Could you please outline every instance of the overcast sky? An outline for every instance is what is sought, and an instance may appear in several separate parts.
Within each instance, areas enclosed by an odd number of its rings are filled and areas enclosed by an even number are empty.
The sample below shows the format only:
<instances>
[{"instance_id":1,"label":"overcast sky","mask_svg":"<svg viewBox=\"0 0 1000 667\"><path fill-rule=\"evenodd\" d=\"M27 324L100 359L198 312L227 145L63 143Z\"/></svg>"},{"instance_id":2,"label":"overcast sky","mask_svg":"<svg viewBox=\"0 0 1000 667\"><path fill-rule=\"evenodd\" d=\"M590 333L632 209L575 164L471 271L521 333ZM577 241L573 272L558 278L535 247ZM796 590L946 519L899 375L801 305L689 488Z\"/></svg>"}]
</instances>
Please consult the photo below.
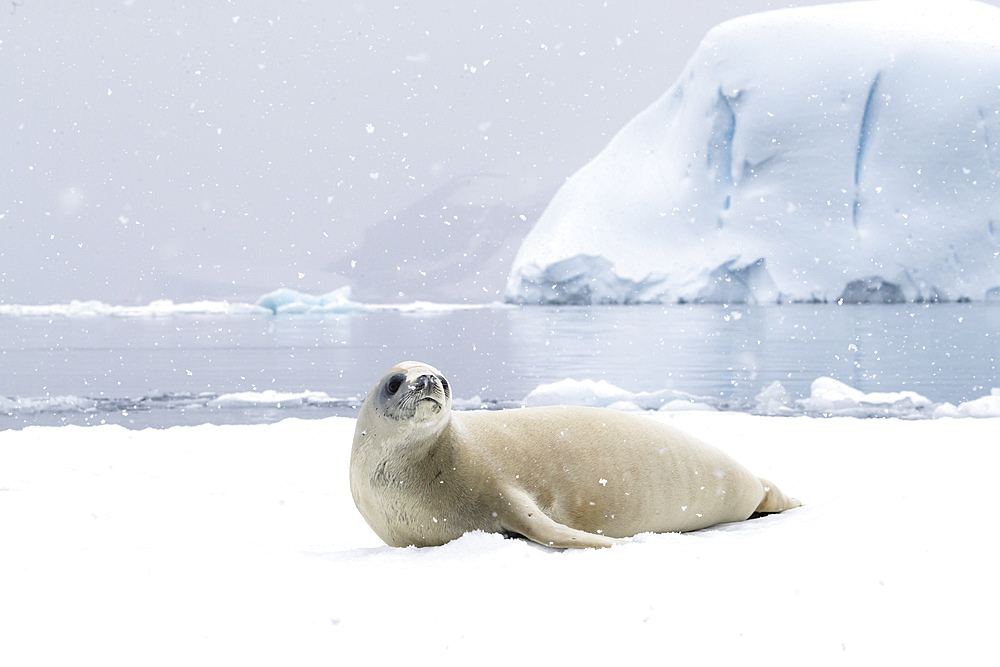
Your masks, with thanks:
<instances>
[{"instance_id":1,"label":"overcast sky","mask_svg":"<svg viewBox=\"0 0 1000 667\"><path fill-rule=\"evenodd\" d=\"M439 287L445 281L461 282L478 300L490 300L508 249L488 261L490 277L472 277L478 256L450 262L463 267L444 270L440 255L506 243L514 248L552 192L599 151L624 124L669 88L710 26L742 14L819 2L523 2L349 3L247 0L224 3L127 1L21 0L0 9L0 269L0 302L29 304L91 299L127 304L156 300L253 299L281 285L320 294L365 276L371 298L461 297ZM413 266L433 254L440 262Z\"/></svg>"}]
</instances>

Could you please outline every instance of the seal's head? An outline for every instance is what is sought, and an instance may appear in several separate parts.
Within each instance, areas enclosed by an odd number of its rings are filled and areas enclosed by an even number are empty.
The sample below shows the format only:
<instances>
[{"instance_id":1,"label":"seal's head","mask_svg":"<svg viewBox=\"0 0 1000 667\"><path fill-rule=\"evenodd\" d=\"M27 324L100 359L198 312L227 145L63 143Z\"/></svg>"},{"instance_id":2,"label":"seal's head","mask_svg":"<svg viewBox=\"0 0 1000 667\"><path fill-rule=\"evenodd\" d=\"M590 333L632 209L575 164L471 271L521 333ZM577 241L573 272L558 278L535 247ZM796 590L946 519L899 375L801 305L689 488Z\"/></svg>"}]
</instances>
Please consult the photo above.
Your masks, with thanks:
<instances>
[{"instance_id":1,"label":"seal's head","mask_svg":"<svg viewBox=\"0 0 1000 667\"><path fill-rule=\"evenodd\" d=\"M440 372L431 366L417 362L409 361L398 364L390 369L373 388L365 400L362 410L373 410L380 418L394 421L423 422L436 422L448 419L451 406L451 390L448 382Z\"/></svg>"}]
</instances>

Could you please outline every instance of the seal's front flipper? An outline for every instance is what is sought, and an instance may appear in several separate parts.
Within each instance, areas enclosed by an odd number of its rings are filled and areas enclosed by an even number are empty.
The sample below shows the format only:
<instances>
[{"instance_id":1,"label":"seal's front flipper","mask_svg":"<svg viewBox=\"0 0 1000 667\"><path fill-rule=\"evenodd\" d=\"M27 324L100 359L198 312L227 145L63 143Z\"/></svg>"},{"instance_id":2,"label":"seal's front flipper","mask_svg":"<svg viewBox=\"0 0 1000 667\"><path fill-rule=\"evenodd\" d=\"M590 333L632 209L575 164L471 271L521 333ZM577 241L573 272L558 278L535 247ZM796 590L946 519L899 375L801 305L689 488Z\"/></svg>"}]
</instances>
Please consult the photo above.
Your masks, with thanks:
<instances>
[{"instance_id":1,"label":"seal's front flipper","mask_svg":"<svg viewBox=\"0 0 1000 667\"><path fill-rule=\"evenodd\" d=\"M548 547L557 548L599 548L610 547L623 541L574 529L553 520L545 514L527 494L518 489L506 489L503 494L507 503L498 514L504 531L517 534Z\"/></svg>"},{"instance_id":2,"label":"seal's front flipper","mask_svg":"<svg viewBox=\"0 0 1000 667\"><path fill-rule=\"evenodd\" d=\"M785 495L778 487L769 481L763 478L758 478L764 489L764 496L754 513L775 513L801 506L802 503L796 499Z\"/></svg>"}]
</instances>

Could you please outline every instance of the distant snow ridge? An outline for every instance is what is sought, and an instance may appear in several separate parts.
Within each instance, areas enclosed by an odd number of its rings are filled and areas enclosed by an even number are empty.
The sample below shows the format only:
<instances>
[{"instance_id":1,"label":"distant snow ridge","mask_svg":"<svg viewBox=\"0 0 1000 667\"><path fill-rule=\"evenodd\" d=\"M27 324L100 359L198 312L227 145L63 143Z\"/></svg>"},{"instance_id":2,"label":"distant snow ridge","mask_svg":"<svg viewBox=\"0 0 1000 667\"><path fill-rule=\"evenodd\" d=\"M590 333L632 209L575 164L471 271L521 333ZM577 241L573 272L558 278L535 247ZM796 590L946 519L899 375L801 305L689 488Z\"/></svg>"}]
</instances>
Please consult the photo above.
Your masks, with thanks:
<instances>
[{"instance_id":1,"label":"distant snow ridge","mask_svg":"<svg viewBox=\"0 0 1000 667\"><path fill-rule=\"evenodd\" d=\"M94 300L75 300L66 304L28 305L0 304L0 317L54 317L77 318L108 317L148 319L181 315L208 316L236 316L265 314L265 310L251 304L222 301L202 301L186 303L175 303L170 300L156 300L145 306L131 306L113 305Z\"/></svg>"},{"instance_id":2,"label":"distant snow ridge","mask_svg":"<svg viewBox=\"0 0 1000 667\"><path fill-rule=\"evenodd\" d=\"M367 304L351 300L351 286L344 286L323 295L313 295L286 288L279 288L260 297L255 306L280 315L293 314L338 314L386 311L411 312L447 312L457 310L500 308L508 307L501 303L479 304L442 304L423 301L395 304Z\"/></svg>"},{"instance_id":3,"label":"distant snow ridge","mask_svg":"<svg viewBox=\"0 0 1000 667\"><path fill-rule=\"evenodd\" d=\"M279 315L335 315L386 311L409 312L446 312L459 310L505 308L511 307L501 303L445 304L422 301L393 304L367 304L351 300L351 286L345 286L322 295L314 295L287 288L279 288L260 297L255 304L221 301L201 301L189 303L175 303L169 300L154 301L145 306L128 306L112 305L97 301L73 301L67 304L33 305L0 304L0 317L55 317L78 318L105 317L134 318L154 318L178 316L208 316L213 317Z\"/></svg>"},{"instance_id":4,"label":"distant snow ridge","mask_svg":"<svg viewBox=\"0 0 1000 667\"><path fill-rule=\"evenodd\" d=\"M879 302L1000 299L1000 9L969 1L886 0L774 11L733 20L711 30L672 89L630 122L597 157L565 183L525 240L513 264L504 298L514 303L575 303L700 302L765 303L799 301Z\"/></svg>"}]
</instances>

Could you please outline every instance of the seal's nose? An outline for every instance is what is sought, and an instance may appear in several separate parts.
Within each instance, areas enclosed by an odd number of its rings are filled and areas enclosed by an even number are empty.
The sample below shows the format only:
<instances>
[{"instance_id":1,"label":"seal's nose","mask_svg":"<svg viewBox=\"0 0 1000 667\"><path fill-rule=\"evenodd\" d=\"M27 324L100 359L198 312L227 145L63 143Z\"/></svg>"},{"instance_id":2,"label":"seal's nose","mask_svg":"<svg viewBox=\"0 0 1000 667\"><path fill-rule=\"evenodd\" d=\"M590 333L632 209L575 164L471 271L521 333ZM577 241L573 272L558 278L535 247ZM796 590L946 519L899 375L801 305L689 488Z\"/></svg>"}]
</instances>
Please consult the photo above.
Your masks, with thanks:
<instances>
[{"instance_id":1,"label":"seal's nose","mask_svg":"<svg viewBox=\"0 0 1000 667\"><path fill-rule=\"evenodd\" d=\"M420 391L424 391L431 385L432 381L432 376L424 374L420 376L414 380L411 386L413 390Z\"/></svg>"}]
</instances>

